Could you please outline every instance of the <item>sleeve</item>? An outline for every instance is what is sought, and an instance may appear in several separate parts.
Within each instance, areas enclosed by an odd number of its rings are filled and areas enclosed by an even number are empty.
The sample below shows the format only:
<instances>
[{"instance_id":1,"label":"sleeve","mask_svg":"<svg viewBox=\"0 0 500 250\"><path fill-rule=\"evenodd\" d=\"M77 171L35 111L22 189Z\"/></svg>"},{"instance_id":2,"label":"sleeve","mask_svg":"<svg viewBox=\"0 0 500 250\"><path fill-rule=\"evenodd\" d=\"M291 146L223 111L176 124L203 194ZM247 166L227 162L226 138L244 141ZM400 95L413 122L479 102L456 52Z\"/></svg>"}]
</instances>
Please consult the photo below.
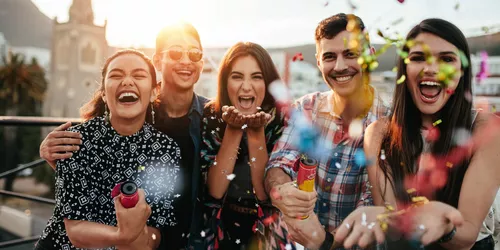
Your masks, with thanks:
<instances>
[{"instance_id":1,"label":"sleeve","mask_svg":"<svg viewBox=\"0 0 500 250\"><path fill-rule=\"evenodd\" d=\"M94 198L92 198L91 183L88 172L86 169L87 163L83 158L82 154L76 152L71 159L57 161L56 176L56 203L61 209L61 216L68 219L75 220L93 221L93 212ZM82 152L81 148L78 152Z\"/></svg>"},{"instance_id":2,"label":"sleeve","mask_svg":"<svg viewBox=\"0 0 500 250\"><path fill-rule=\"evenodd\" d=\"M202 119L201 138L200 155L201 153L200 162L201 170L204 176L205 176L208 169L214 162L222 141L223 134L225 129L225 124L222 119L215 112L211 111L205 111Z\"/></svg>"},{"instance_id":3,"label":"sleeve","mask_svg":"<svg viewBox=\"0 0 500 250\"><path fill-rule=\"evenodd\" d=\"M265 176L269 170L273 168L280 168L286 173L293 179L297 179L296 178L298 167L298 161L301 156L301 152L294 148L292 144L293 136L292 136L295 132L295 127L293 119L289 119L284 129L279 134L276 138L278 138L270 155L268 163L265 170ZM294 105L293 109L301 110L301 104L298 100Z\"/></svg>"}]
</instances>

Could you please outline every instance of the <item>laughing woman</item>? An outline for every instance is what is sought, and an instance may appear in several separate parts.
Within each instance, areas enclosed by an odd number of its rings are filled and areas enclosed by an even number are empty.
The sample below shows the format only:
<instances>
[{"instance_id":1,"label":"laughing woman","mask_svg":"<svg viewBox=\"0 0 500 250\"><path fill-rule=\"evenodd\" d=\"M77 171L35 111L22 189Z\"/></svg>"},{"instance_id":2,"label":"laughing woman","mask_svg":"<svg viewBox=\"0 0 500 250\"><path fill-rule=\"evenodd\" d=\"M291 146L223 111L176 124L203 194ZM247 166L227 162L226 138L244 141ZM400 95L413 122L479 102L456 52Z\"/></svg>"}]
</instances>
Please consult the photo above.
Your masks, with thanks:
<instances>
[{"instance_id":1,"label":"laughing woman","mask_svg":"<svg viewBox=\"0 0 500 250\"><path fill-rule=\"evenodd\" d=\"M222 208L220 216L224 233L224 239L218 244L221 249L254 249L255 237L253 228L262 230L259 213L259 209L268 209L264 202L268 198L264 190L264 168L274 144L281 134L283 126L283 120L280 112L276 109L274 100L268 91L269 85L274 81L279 79L278 73L270 56L264 48L257 44L248 42L238 43L227 51L220 65L218 76L218 89L217 98L206 106L203 122L202 135L203 139L202 150L202 168L208 170L207 184L209 196L222 203Z\"/></svg>"},{"instance_id":2,"label":"laughing woman","mask_svg":"<svg viewBox=\"0 0 500 250\"><path fill-rule=\"evenodd\" d=\"M174 226L177 221L171 205L176 199L176 183L180 157L179 147L171 138L159 132L148 123L154 121L153 102L156 98L155 91L156 82L154 65L143 53L133 50L124 50L116 53L106 60L102 73L102 82L93 99L82 108L83 123L68 130L80 133L82 142L79 150L75 151L70 158L57 161L56 173L56 204L53 215L50 219L35 249L67 249L85 248L156 249L161 239L159 228ZM115 185L126 181L133 181L139 188L139 200L136 206L131 208L124 208L118 198L112 199L112 191Z\"/></svg>"},{"instance_id":3,"label":"laughing woman","mask_svg":"<svg viewBox=\"0 0 500 250\"><path fill-rule=\"evenodd\" d=\"M465 61L470 62L469 50L465 36L456 26L442 19L426 19L416 26L408 33L407 40L413 40L415 45L404 49L409 55L409 63L399 58L398 67L398 78L406 75L406 82L396 86L391 117L386 120L379 120L368 127L365 137L365 150L372 159L377 159L374 165L368 168L369 179L373 186L372 193L375 204L381 206L388 202L395 207L399 204L410 203L411 199L407 191L409 181L413 178L416 182L419 195L424 195L432 202L417 209L451 206L457 208L464 220L463 225L455 227L451 220L429 213L424 213L413 218L414 223L410 229L428 249L478 249L493 249L491 236L476 242L480 228L494 199L500 184L500 153L499 118L486 113L472 110L471 89L472 91L471 69ZM443 67L449 72L456 72L445 82L443 78ZM462 142L467 134L472 138L466 143ZM396 249L406 248L400 246Z\"/></svg>"}]
</instances>

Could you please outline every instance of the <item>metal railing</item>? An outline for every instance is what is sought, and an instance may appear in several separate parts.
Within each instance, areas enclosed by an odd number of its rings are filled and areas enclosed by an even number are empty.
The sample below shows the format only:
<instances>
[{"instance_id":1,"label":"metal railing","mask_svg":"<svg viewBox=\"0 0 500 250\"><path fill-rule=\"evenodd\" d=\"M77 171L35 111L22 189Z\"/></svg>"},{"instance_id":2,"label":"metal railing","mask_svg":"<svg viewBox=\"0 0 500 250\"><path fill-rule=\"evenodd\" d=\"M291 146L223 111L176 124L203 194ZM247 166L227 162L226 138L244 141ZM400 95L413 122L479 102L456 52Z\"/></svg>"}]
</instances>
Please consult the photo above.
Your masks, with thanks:
<instances>
[{"instance_id":1,"label":"metal railing","mask_svg":"<svg viewBox=\"0 0 500 250\"><path fill-rule=\"evenodd\" d=\"M69 121L72 122L72 125L81 123L81 120L77 118L66 118L44 117L9 116L0 116L0 126L58 126ZM51 199L14 192L4 190L0 190L0 196L12 197L48 204L55 205L55 200ZM44 165L45 160L41 159L36 160L25 164L20 164L15 168L0 173L0 179L16 174L28 168L33 168ZM34 242L38 240L40 236L33 236L25 238L12 240L8 241L0 242L0 249Z\"/></svg>"}]
</instances>

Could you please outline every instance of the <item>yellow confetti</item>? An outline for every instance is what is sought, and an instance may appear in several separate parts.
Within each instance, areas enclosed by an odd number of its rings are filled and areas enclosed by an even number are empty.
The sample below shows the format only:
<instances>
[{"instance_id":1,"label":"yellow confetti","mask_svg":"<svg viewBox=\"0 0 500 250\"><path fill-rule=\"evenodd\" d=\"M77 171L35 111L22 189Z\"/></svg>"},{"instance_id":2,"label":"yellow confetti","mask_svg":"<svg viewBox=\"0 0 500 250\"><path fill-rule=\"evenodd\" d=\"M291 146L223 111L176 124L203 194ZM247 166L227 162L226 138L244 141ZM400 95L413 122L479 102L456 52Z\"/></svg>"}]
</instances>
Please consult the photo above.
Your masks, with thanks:
<instances>
[{"instance_id":1,"label":"yellow confetti","mask_svg":"<svg viewBox=\"0 0 500 250\"><path fill-rule=\"evenodd\" d=\"M442 120L440 119L436 121L433 123L433 126L436 126L442 123Z\"/></svg>"},{"instance_id":2,"label":"yellow confetti","mask_svg":"<svg viewBox=\"0 0 500 250\"><path fill-rule=\"evenodd\" d=\"M405 64L409 64L410 63L410 59L409 58L405 58L404 61Z\"/></svg>"},{"instance_id":3,"label":"yellow confetti","mask_svg":"<svg viewBox=\"0 0 500 250\"><path fill-rule=\"evenodd\" d=\"M448 168L452 168L453 166L454 165L450 162L447 162L446 165Z\"/></svg>"},{"instance_id":4,"label":"yellow confetti","mask_svg":"<svg viewBox=\"0 0 500 250\"><path fill-rule=\"evenodd\" d=\"M401 84L402 83L406 80L406 76L404 75L403 75L397 80L397 84Z\"/></svg>"}]
</instances>

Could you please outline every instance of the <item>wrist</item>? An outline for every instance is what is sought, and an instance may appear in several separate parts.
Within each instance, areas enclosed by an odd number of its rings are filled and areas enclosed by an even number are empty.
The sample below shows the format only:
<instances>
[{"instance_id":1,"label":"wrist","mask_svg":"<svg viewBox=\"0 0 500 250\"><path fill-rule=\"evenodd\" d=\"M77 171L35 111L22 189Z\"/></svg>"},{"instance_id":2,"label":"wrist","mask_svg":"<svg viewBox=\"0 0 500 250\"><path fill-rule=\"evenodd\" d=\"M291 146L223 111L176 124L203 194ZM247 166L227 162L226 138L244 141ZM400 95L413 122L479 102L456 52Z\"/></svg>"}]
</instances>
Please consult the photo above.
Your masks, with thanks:
<instances>
[{"instance_id":1,"label":"wrist","mask_svg":"<svg viewBox=\"0 0 500 250\"><path fill-rule=\"evenodd\" d=\"M328 250L332 249L334 242L334 238L333 234L327 231L323 231L323 237L322 235L323 240L321 246L320 244L319 250Z\"/></svg>"},{"instance_id":2,"label":"wrist","mask_svg":"<svg viewBox=\"0 0 500 250\"><path fill-rule=\"evenodd\" d=\"M445 232L448 232L442 236L437 242L438 243L444 243L448 242L452 240L456 233L456 227L453 225L451 225L452 229Z\"/></svg>"}]
</instances>

